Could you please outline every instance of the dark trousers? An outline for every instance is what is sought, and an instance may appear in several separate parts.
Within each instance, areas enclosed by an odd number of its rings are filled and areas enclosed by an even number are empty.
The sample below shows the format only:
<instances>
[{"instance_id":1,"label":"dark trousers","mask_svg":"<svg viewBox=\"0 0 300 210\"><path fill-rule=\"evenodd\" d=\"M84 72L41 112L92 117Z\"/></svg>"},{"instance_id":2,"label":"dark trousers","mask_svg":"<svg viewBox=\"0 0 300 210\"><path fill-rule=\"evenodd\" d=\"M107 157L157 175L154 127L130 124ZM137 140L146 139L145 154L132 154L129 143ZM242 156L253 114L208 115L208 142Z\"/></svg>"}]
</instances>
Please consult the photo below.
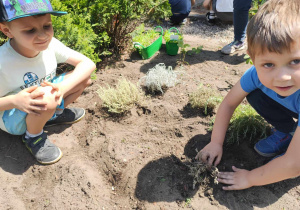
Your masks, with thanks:
<instances>
[{"instance_id":1,"label":"dark trousers","mask_svg":"<svg viewBox=\"0 0 300 210\"><path fill-rule=\"evenodd\" d=\"M294 118L298 119L298 114L286 108L282 105L275 101L271 98L269 97L259 89L258 89L248 94L247 99L250 104L257 112L260 115L277 130L285 133L294 132L297 126L297 122L292 118Z\"/></svg>"},{"instance_id":2,"label":"dark trousers","mask_svg":"<svg viewBox=\"0 0 300 210\"><path fill-rule=\"evenodd\" d=\"M188 18L189 13L185 14L173 14L170 18L171 21L175 24L180 24L187 16Z\"/></svg>"}]
</instances>

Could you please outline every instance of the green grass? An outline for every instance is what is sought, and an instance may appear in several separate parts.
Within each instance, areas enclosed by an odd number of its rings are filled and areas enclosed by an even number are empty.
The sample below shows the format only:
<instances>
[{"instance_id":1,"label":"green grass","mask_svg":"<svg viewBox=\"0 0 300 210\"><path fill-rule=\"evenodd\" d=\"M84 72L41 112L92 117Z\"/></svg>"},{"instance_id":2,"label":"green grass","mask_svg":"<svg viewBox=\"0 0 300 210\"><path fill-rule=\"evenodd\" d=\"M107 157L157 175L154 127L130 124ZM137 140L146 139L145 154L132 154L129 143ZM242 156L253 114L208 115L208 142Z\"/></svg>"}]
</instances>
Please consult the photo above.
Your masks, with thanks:
<instances>
[{"instance_id":1,"label":"green grass","mask_svg":"<svg viewBox=\"0 0 300 210\"><path fill-rule=\"evenodd\" d=\"M269 124L248 104L246 105L242 104L237 107L230 121L230 124L228 129L227 138L227 144L237 144L242 140L246 140L252 143L260 139L267 137L268 131L269 133L270 128Z\"/></svg>"}]
</instances>

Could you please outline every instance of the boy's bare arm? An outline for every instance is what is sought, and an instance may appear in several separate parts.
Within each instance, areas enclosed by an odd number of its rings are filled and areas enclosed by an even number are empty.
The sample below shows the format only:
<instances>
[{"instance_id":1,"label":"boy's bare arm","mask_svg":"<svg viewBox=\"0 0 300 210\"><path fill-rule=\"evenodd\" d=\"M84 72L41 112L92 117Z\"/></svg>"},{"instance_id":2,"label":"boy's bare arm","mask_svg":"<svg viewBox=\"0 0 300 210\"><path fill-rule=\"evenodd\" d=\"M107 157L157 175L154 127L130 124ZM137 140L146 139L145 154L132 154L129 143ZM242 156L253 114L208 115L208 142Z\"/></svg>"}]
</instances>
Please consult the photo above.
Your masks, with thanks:
<instances>
[{"instance_id":1,"label":"boy's bare arm","mask_svg":"<svg viewBox=\"0 0 300 210\"><path fill-rule=\"evenodd\" d=\"M36 99L37 98L43 95L44 95L44 93L39 91L34 91L39 87L35 86L28 88L23 90L17 94L3 97L0 98L0 111L8 110L11 109L16 108L29 114L33 113L38 115L37 111L45 110L46 108L47 103L42 100Z\"/></svg>"},{"instance_id":2,"label":"boy's bare arm","mask_svg":"<svg viewBox=\"0 0 300 210\"><path fill-rule=\"evenodd\" d=\"M233 113L236 108L248 94L241 88L240 81L238 81L226 96L220 106L217 112L212 134L211 142L198 153L196 157L197 159L201 159L202 161L211 165L218 165L221 159L223 149L222 149L225 136L229 123Z\"/></svg>"},{"instance_id":3,"label":"boy's bare arm","mask_svg":"<svg viewBox=\"0 0 300 210\"><path fill-rule=\"evenodd\" d=\"M273 160L262 166L251 171L246 170L237 168L233 166L234 172L220 172L218 181L225 184L230 185L222 188L225 190L239 190L248 188L254 186L260 186L281 181L286 179L295 177L300 176L300 157L299 153L300 145L300 128L297 127L296 131L287 151L284 155Z\"/></svg>"},{"instance_id":4,"label":"boy's bare arm","mask_svg":"<svg viewBox=\"0 0 300 210\"><path fill-rule=\"evenodd\" d=\"M73 52L72 56L65 62L71 65L75 66L75 68L72 74L66 79L62 82L60 84L61 91L62 95L76 87L77 85L86 80L89 79L92 73L95 69L96 67L95 63L85 56L78 52L74 51Z\"/></svg>"}]
</instances>

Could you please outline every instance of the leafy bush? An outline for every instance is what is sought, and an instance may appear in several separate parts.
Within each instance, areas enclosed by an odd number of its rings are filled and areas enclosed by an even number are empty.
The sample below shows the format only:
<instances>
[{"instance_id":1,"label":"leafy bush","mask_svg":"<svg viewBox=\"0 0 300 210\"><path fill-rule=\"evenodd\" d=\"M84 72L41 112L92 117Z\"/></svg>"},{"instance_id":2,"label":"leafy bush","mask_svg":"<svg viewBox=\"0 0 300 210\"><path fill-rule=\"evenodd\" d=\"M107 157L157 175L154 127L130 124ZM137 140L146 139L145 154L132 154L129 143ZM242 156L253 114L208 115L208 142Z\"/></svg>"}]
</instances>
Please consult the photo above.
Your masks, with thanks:
<instances>
[{"instance_id":1,"label":"leafy bush","mask_svg":"<svg viewBox=\"0 0 300 210\"><path fill-rule=\"evenodd\" d=\"M103 103L103 107L107 108L109 112L117 114L121 114L125 113L131 109L134 105L142 105L142 104L144 100L144 96L141 91L137 88L137 86L123 78L124 79L120 79L116 87L117 88L113 88L108 85L107 84L107 88L102 87L101 86L97 92Z\"/></svg>"},{"instance_id":2,"label":"leafy bush","mask_svg":"<svg viewBox=\"0 0 300 210\"><path fill-rule=\"evenodd\" d=\"M119 1L111 0L102 0L88 1L86 0L82 3L77 3L77 0L67 0L77 4L81 4L80 8L88 7L88 11L90 12L91 16L91 23L93 26L96 34L101 34L101 37L99 39L99 47L103 49L111 49L117 55L127 48L131 40L130 34L135 30L135 28L147 19L156 19L162 18L170 14L170 6L167 0L117 0Z\"/></svg>"},{"instance_id":3,"label":"leafy bush","mask_svg":"<svg viewBox=\"0 0 300 210\"><path fill-rule=\"evenodd\" d=\"M218 104L220 104L222 100L222 99L221 95L220 97L217 91L211 88L205 87L202 86L204 85L200 85L197 90L189 95L189 104L190 102L192 108L196 109L200 109L203 113L205 115L212 115L212 113Z\"/></svg>"},{"instance_id":4,"label":"leafy bush","mask_svg":"<svg viewBox=\"0 0 300 210\"><path fill-rule=\"evenodd\" d=\"M168 0L96 0L92 1L88 0L66 0L62 1L58 0L51 0L52 5L55 10L67 11L69 14L59 17L53 17L53 23L55 31L55 36L65 44L73 49L82 53L89 57L95 62L100 61L99 56L105 56L113 53L117 56L121 54L131 42L131 37L129 34L140 24L147 19L158 20L169 15L171 11ZM3 34L0 33L0 44L3 44L5 38Z\"/></svg>"},{"instance_id":5,"label":"leafy bush","mask_svg":"<svg viewBox=\"0 0 300 210\"><path fill-rule=\"evenodd\" d=\"M0 46L4 44L7 40L7 38L1 31L0 33Z\"/></svg>"},{"instance_id":6,"label":"leafy bush","mask_svg":"<svg viewBox=\"0 0 300 210\"><path fill-rule=\"evenodd\" d=\"M265 3L267 0L253 0L252 2L252 6L249 11L249 17L252 18L257 12L261 5Z\"/></svg>"},{"instance_id":7,"label":"leafy bush","mask_svg":"<svg viewBox=\"0 0 300 210\"><path fill-rule=\"evenodd\" d=\"M179 81L177 77L181 72L179 71L173 71L171 65L167 68L164 63L162 63L158 64L149 70L145 76L140 79L139 83L143 86L151 93L155 93L157 92L164 93L163 89L167 89L167 88L175 86Z\"/></svg>"},{"instance_id":8,"label":"leafy bush","mask_svg":"<svg viewBox=\"0 0 300 210\"><path fill-rule=\"evenodd\" d=\"M252 142L252 143L256 140L261 139L267 137L267 135L270 129L270 127L268 123L248 104L246 105L242 104L237 107L230 121L230 124L228 130L227 139L227 143L230 144L239 143L240 140L247 139L247 141Z\"/></svg>"},{"instance_id":9,"label":"leafy bush","mask_svg":"<svg viewBox=\"0 0 300 210\"><path fill-rule=\"evenodd\" d=\"M66 6L58 0L52 0L51 2L53 6L56 10L64 11L68 11L68 14L63 16L58 17L52 16L55 37L62 42L67 46L87 56L96 63L100 61L96 48L97 48L97 42L98 36L94 32L91 24L90 23L91 16L86 12L81 11L81 13L77 13L72 11Z\"/></svg>"}]
</instances>

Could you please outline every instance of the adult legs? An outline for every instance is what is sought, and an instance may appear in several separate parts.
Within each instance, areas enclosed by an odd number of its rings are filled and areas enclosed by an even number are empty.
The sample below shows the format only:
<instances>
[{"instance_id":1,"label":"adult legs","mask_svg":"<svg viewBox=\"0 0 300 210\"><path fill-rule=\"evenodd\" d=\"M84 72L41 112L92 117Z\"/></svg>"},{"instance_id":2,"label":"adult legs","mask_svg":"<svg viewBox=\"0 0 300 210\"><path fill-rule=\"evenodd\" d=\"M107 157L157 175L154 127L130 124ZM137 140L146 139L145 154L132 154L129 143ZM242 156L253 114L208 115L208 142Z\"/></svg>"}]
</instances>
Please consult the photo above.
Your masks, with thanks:
<instances>
[{"instance_id":1,"label":"adult legs","mask_svg":"<svg viewBox=\"0 0 300 210\"><path fill-rule=\"evenodd\" d=\"M252 0L234 0L233 4L234 10L233 15L234 35L234 41L237 41L244 42L246 34L246 30L248 22L249 10L251 8L251 4Z\"/></svg>"}]
</instances>

